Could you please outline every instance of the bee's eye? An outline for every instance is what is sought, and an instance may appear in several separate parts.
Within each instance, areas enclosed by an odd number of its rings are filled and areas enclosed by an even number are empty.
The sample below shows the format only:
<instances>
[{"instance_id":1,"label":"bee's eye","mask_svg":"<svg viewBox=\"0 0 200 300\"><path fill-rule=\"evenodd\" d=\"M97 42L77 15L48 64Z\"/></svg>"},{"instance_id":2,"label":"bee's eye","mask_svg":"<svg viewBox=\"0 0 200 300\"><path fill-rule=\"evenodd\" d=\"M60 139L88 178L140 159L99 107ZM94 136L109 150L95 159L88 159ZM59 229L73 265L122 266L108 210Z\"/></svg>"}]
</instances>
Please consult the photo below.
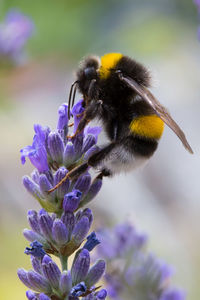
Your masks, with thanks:
<instances>
[{"instance_id":1,"label":"bee's eye","mask_svg":"<svg viewBox=\"0 0 200 300\"><path fill-rule=\"evenodd\" d=\"M84 73L87 78L88 79L92 79L96 78L97 74L96 69L93 67L89 67L85 69L84 68Z\"/></svg>"}]
</instances>

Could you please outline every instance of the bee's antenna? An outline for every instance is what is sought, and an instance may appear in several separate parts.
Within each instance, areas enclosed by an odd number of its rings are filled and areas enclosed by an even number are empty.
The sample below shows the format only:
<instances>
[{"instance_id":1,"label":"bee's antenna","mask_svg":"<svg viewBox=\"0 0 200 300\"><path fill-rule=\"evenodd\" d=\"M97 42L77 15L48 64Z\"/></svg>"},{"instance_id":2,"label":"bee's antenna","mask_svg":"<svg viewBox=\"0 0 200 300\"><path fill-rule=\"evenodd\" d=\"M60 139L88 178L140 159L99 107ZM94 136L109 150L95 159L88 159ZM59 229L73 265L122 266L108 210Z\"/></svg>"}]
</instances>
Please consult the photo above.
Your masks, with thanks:
<instances>
[{"instance_id":1,"label":"bee's antenna","mask_svg":"<svg viewBox=\"0 0 200 300\"><path fill-rule=\"evenodd\" d=\"M70 110L73 105L74 105L74 101L76 92L76 85L78 81L75 81L71 86L69 95L68 104L68 119L70 119ZM74 84L75 86L75 91L74 88ZM72 98L72 94L73 92L73 96ZM73 91L74 89L74 93Z\"/></svg>"},{"instance_id":2,"label":"bee's antenna","mask_svg":"<svg viewBox=\"0 0 200 300\"><path fill-rule=\"evenodd\" d=\"M77 88L77 84L75 84L73 91L72 104L72 108L74 105L75 99ZM77 83L77 82L76 81L76 83Z\"/></svg>"}]
</instances>

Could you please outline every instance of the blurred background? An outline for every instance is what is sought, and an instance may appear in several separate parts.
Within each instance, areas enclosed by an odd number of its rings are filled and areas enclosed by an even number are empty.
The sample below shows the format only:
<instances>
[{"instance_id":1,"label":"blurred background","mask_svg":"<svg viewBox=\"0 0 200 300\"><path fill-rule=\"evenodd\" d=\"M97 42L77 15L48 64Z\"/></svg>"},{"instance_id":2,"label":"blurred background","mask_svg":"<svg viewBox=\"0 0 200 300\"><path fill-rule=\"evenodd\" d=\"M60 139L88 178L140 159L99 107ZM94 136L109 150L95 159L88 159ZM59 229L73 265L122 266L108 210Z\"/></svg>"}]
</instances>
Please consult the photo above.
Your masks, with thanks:
<instances>
[{"instance_id":1,"label":"blurred background","mask_svg":"<svg viewBox=\"0 0 200 300\"><path fill-rule=\"evenodd\" d=\"M183 128L194 151L194 155L188 154L172 131L166 128L158 150L145 168L132 173L105 180L101 192L92 205L97 218L101 217L100 223L105 219L108 224L115 224L129 219L137 228L147 233L149 237L151 251L176 268L173 284L186 289L187 299L196 300L200 294L199 280L200 276L200 183L199 179L200 161L199 117L200 107L200 44L197 33L198 23L198 15L197 8L192 1L184 0L147 1L143 0L100 0L54 1L0 0L0 67L0 125L1 129L0 166L1 170L0 177L1 196L0 201L0 236L1 240L0 255L1 276L0 293L2 299L25 299L25 288L17 278L16 269L20 267L30 268L29 258L22 253L27 243L21 233L23 228L27 227L26 214L27 209L39 209L39 204L25 191L20 178L25 174L30 174L32 167L29 162L21 166L19 150L23 147L32 143L33 131L33 124L49 125L52 129L56 126L58 105L67 101L69 91L78 63L85 55L92 54L102 55L108 52L121 52L143 63L151 70L153 78L152 91L169 110L177 122ZM14 10L25 16L24 38L17 47L9 45L7 49L2 49L1 41L3 28L9 21L8 13ZM10 27L4 37L4 41L9 40L9 35L17 35L16 25ZM19 36L15 40L19 42Z\"/></svg>"}]
</instances>

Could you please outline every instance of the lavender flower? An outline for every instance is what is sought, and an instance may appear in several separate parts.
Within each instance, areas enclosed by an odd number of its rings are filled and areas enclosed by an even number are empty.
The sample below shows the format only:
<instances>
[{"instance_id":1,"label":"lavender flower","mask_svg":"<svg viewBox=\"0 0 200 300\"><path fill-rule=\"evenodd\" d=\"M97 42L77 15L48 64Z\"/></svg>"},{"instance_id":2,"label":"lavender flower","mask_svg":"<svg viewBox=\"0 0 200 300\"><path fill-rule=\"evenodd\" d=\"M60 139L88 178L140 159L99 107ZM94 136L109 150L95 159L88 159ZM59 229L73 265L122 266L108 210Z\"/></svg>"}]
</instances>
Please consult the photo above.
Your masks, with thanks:
<instances>
[{"instance_id":1,"label":"lavender flower","mask_svg":"<svg viewBox=\"0 0 200 300\"><path fill-rule=\"evenodd\" d=\"M24 235L27 240L32 242L31 246L36 245L35 238L41 242L37 244L37 251L39 252L38 245L42 242L44 249L47 253L62 254L69 256L78 248L86 237L91 225L90 219L92 218L92 212L88 213L88 209L80 210L76 213L70 212L63 212L60 219L50 215L43 209L38 213L35 211L28 211L28 220L31 225L31 230L24 229ZM90 251L100 242L97 240L91 241L91 235L87 237L89 243L85 244L84 248ZM33 255L33 249L27 248L26 253ZM37 220L37 226L35 226L33 219L33 215L35 220ZM92 235L96 235L93 231Z\"/></svg>"},{"instance_id":2,"label":"lavender flower","mask_svg":"<svg viewBox=\"0 0 200 300\"><path fill-rule=\"evenodd\" d=\"M105 278L107 285L108 296L112 299L126 299L149 300L153 299L156 300L181 300L185 299L183 291L171 288L169 281L173 273L173 269L154 255L147 252L145 249L147 243L147 239L146 235L138 233L131 224L125 223L126 224L119 225L113 230L102 230L97 234L101 240L101 243L97 249L98 253L107 260L107 271Z\"/></svg>"},{"instance_id":3,"label":"lavender flower","mask_svg":"<svg viewBox=\"0 0 200 300\"><path fill-rule=\"evenodd\" d=\"M23 182L25 187L39 202L47 211L61 214L64 208L65 211L69 210L74 211L90 202L100 190L102 183L102 179L95 179L92 183L90 174L86 173L80 177L75 181L66 180L57 190L50 194L46 192L57 184L67 174L68 170L82 162L95 145L99 134L101 130L100 127L91 127L87 126L82 134L80 134L72 140L67 140L66 135L68 128L67 104L62 104L59 109L58 115L59 114L57 130L53 132L47 127L43 127L37 124L34 127L35 133L32 145L24 147L21 151L21 160L23 165L26 161L26 157L28 157L33 165L37 170L32 174L32 178L25 176ZM81 117L79 113L84 111L81 105L82 101L81 99L72 110L77 127ZM78 203L75 199L69 200L78 189L81 193L78 197Z\"/></svg>"},{"instance_id":4,"label":"lavender flower","mask_svg":"<svg viewBox=\"0 0 200 300\"><path fill-rule=\"evenodd\" d=\"M50 299L54 297L58 297L55 299L77 299L72 297L74 297L85 296L85 300L86 299L105 299L106 293L101 291L95 292L94 284L101 278L105 271L105 263L102 262L101 264L97 262L96 265L90 268L90 256L88 251L84 249L77 252L73 262L71 271L65 271L65 269L62 273L56 263L52 260L50 256L46 255L41 259L43 260L38 260L39 268L35 271L35 267L33 264L34 271L26 271L23 269L19 269L18 272L19 279L29 288L30 288L37 293L28 290L27 295L27 299ZM98 293L103 294L101 298L96 298ZM91 271L94 277L93 279L91 276ZM91 297L87 298L87 294ZM42 296L44 292L46 294Z\"/></svg>"},{"instance_id":5,"label":"lavender flower","mask_svg":"<svg viewBox=\"0 0 200 300\"><path fill-rule=\"evenodd\" d=\"M88 208L83 209L82 207L93 199L100 189L103 181L100 179L91 180L91 176L88 171L83 174L76 180L72 181L68 179L56 190L49 195L48 190L50 189L66 176L68 170L82 162L96 144L100 131L99 127L91 128L87 127L84 132L80 134L71 141L67 139L68 125L68 107L64 103L59 109L59 117L56 131L52 132L48 127L44 128L38 124L34 126L35 133L32 145L26 147L21 150L21 160L23 165L28 157L35 168L31 176L24 176L23 181L25 187L39 202L43 208L38 213L32 209L28 213L28 221L31 229L24 229L24 235L27 240L31 242L30 247L26 247L25 253L31 255L31 261L33 270L27 271L23 269L18 269L18 275L20 279L27 287L32 289L27 291L26 295L29 300L48 300L52 299L61 300L74 300L81 299L90 300L105 299L107 294L105 290L95 286L101 278L105 271L105 264L104 260L99 259L90 267L90 252L100 243L96 236L95 231L88 235L93 219L92 211ZM84 111L80 101L72 111L75 121L76 127L82 116L79 113ZM62 268L62 272L59 268L49 255L54 255L60 258ZM68 257L75 253L71 270L68 270L67 262ZM85 239L88 239L81 249L80 247Z\"/></svg>"},{"instance_id":6,"label":"lavender flower","mask_svg":"<svg viewBox=\"0 0 200 300\"><path fill-rule=\"evenodd\" d=\"M16 62L14 63L19 62L23 54L23 50L26 43L33 33L34 29L34 25L30 18L29 17L24 15L18 11L12 10L7 13L4 22L0 23L0 62L7 61Z\"/></svg>"}]
</instances>

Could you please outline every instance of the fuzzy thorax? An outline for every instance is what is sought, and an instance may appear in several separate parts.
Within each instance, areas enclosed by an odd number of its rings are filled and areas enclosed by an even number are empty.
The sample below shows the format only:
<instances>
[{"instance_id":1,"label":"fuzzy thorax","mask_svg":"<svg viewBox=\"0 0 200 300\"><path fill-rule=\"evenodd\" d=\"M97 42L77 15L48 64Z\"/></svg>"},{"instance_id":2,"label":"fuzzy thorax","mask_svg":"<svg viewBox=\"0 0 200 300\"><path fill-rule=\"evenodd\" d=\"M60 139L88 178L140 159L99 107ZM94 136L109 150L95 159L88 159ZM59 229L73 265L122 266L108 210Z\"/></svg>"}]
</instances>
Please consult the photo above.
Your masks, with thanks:
<instances>
[{"instance_id":1,"label":"fuzzy thorax","mask_svg":"<svg viewBox=\"0 0 200 300\"><path fill-rule=\"evenodd\" d=\"M122 54L118 53L108 53L101 57L101 66L99 71L99 75L101 79L105 79L109 77L111 70L115 68L115 67L119 61L123 56Z\"/></svg>"}]
</instances>

